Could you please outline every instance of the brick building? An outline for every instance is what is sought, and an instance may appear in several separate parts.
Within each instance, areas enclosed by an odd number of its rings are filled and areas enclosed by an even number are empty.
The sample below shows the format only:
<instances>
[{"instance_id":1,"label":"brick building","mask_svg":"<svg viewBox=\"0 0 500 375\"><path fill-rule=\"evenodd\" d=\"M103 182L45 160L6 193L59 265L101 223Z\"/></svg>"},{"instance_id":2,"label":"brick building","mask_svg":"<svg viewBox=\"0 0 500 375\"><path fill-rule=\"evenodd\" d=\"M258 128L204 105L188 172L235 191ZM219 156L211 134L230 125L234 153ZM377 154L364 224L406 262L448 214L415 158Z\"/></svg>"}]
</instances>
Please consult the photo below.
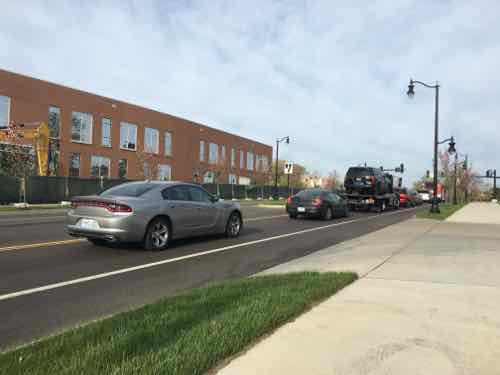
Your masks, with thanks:
<instances>
[{"instance_id":1,"label":"brick building","mask_svg":"<svg viewBox=\"0 0 500 375\"><path fill-rule=\"evenodd\" d=\"M49 159L49 175L91 177L141 179L145 178L205 182L250 184L253 180L263 181L272 161L272 147L258 142L177 117L123 102L6 71L0 69L0 126L6 126L11 120L16 123L31 122L47 122L50 128L51 148Z\"/></svg>"}]
</instances>

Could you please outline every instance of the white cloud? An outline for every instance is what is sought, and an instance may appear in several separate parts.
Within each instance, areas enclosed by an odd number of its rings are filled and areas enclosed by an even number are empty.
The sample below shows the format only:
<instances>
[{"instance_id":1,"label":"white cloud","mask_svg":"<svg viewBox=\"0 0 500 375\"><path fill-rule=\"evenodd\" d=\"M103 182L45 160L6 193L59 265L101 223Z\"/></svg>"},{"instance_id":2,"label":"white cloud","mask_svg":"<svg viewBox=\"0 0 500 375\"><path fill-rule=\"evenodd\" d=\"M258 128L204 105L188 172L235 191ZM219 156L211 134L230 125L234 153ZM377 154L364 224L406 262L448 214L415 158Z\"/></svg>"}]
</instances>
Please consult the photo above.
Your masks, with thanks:
<instances>
[{"instance_id":1,"label":"white cloud","mask_svg":"<svg viewBox=\"0 0 500 375\"><path fill-rule=\"evenodd\" d=\"M500 6L496 1L385 1L358 3L324 1L129 1L76 2L42 1L8 2L2 5L2 22L0 30L0 67L160 110L273 144L276 137L291 135L291 146L281 148L283 156L324 172L336 167L342 174L349 165L367 161L374 165L394 166L404 161L408 170L407 183L426 172L432 162L432 148L434 96L431 90L417 86L413 102L404 96L409 77L432 82L438 79L442 85L440 106L441 136L455 135L460 152L469 154L474 166L480 169L499 166L498 146L500 139L498 128L500 91L495 79L496 69L500 62L498 13Z\"/></svg>"}]
</instances>

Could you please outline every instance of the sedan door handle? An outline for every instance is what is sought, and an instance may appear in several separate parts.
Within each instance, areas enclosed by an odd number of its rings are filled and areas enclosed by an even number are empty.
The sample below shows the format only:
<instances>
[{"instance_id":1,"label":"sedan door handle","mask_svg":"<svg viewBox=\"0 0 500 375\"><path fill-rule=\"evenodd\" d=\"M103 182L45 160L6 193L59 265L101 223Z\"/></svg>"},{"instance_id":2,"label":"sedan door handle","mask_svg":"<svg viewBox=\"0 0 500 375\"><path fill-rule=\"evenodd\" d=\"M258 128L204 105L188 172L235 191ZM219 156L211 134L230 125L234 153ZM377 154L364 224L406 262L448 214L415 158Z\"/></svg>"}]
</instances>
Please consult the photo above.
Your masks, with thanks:
<instances>
[{"instance_id":1,"label":"sedan door handle","mask_svg":"<svg viewBox=\"0 0 500 375\"><path fill-rule=\"evenodd\" d=\"M175 208L177 206L173 205L170 205L170 208Z\"/></svg>"}]
</instances>

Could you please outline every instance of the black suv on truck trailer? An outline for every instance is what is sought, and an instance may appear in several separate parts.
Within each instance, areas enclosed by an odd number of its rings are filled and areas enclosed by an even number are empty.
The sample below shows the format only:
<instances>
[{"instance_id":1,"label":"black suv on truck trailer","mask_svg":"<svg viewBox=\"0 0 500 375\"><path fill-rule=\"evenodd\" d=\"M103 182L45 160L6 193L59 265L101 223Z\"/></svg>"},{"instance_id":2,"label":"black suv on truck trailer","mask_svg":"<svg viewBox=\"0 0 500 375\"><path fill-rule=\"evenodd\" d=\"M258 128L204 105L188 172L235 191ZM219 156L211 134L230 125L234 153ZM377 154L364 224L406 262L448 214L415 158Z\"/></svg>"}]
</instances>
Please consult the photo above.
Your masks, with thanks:
<instances>
[{"instance_id":1,"label":"black suv on truck trailer","mask_svg":"<svg viewBox=\"0 0 500 375\"><path fill-rule=\"evenodd\" d=\"M352 210L370 210L375 207L380 213L388 208L399 209L399 196L394 190L393 185L394 183L392 174L384 173L380 168L366 167L351 167L347 172L344 183L345 191L345 196L348 201L349 208Z\"/></svg>"}]
</instances>

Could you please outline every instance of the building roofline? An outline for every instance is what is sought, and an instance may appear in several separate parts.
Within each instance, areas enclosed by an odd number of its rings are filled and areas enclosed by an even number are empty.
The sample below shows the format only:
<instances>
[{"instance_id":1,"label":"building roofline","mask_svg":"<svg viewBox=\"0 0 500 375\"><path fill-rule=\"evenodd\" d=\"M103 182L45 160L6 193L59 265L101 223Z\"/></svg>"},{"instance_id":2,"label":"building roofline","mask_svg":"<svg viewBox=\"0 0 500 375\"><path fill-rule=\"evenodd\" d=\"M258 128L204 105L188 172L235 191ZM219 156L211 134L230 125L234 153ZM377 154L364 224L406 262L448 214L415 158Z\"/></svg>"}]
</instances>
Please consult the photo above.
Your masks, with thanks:
<instances>
[{"instance_id":1,"label":"building roofline","mask_svg":"<svg viewBox=\"0 0 500 375\"><path fill-rule=\"evenodd\" d=\"M202 127L229 135L237 137L243 140L267 147L272 148L272 146L264 143L223 130L200 123L178 116L163 112L158 110L145 107L122 100L115 99L69 86L34 77L0 68L0 73L6 73L33 80L49 85L71 90L86 95L91 95L104 100L113 102L117 104L122 104L140 109L157 113L161 115L168 116L188 123L193 126Z\"/></svg>"}]
</instances>

